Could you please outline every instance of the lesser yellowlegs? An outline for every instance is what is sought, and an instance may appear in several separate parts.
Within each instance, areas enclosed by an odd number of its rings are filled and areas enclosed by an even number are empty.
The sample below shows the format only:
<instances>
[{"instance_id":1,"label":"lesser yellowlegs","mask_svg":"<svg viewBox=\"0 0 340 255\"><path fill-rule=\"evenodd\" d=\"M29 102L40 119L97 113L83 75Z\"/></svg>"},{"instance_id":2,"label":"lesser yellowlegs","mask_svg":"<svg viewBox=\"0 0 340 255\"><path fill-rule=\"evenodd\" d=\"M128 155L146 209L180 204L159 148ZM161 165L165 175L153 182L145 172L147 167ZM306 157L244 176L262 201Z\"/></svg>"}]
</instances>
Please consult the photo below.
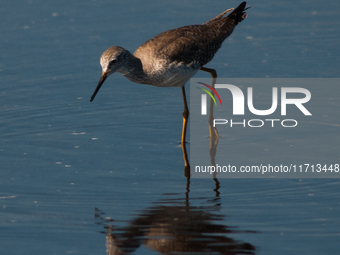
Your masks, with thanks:
<instances>
[{"instance_id":1,"label":"lesser yellowlegs","mask_svg":"<svg viewBox=\"0 0 340 255\"><path fill-rule=\"evenodd\" d=\"M163 87L182 87L182 92L184 105L182 138L180 142L185 143L186 130L189 113L184 86L186 82L200 70L206 71L216 78L216 71L202 66L211 61L223 42L233 31L236 25L246 18L246 2L242 2L235 10L233 8L229 9L212 19L200 25L196 25L186 26L166 31L149 40L143 44L132 54L127 50L118 46L109 47L102 55L100 61L102 68L102 75L98 84L90 100L92 102L97 93L107 77L113 73L118 72L130 80L137 83ZM227 17L223 16L231 12Z\"/></svg>"}]
</instances>

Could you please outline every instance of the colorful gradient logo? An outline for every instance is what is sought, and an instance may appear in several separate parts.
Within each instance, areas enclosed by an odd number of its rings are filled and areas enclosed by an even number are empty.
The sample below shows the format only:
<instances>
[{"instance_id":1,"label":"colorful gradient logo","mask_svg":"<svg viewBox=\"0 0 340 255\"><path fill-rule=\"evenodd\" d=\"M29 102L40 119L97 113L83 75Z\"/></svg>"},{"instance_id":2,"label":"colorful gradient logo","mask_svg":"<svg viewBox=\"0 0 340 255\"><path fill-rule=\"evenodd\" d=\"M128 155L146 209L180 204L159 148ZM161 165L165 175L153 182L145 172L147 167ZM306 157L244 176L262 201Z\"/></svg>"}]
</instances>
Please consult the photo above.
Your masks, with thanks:
<instances>
[{"instance_id":1,"label":"colorful gradient logo","mask_svg":"<svg viewBox=\"0 0 340 255\"><path fill-rule=\"evenodd\" d=\"M213 92L217 97L218 98L221 105L222 107L222 102L220 97L219 95L214 88L209 85L206 84L201 82L197 82L200 84L205 86L211 90L213 91ZM207 90L203 88L197 87L197 88L202 90L206 92L213 100L216 106L217 106L217 104L215 99L213 95Z\"/></svg>"},{"instance_id":2,"label":"colorful gradient logo","mask_svg":"<svg viewBox=\"0 0 340 255\"><path fill-rule=\"evenodd\" d=\"M206 94L202 94L201 97L202 95L201 102L202 100L201 113L202 115L206 115L207 113L207 105ZM211 86L201 82L197 82L200 84L205 86L211 90L217 97L222 107L222 102L220 97L216 90L212 87ZM213 94L209 91L208 90L203 88L197 87L197 88L202 90L208 94L211 97L217 107L217 103L215 99Z\"/></svg>"}]
</instances>

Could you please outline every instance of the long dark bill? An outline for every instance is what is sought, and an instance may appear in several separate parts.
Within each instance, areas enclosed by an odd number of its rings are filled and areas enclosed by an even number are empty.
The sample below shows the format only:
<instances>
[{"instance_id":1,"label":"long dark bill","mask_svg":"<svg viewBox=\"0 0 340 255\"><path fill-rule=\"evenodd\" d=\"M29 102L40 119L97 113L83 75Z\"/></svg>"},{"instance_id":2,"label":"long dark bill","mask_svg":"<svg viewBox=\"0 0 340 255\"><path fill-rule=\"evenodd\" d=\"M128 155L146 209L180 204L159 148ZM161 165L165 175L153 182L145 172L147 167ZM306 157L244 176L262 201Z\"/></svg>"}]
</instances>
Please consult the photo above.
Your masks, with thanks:
<instances>
[{"instance_id":1,"label":"long dark bill","mask_svg":"<svg viewBox=\"0 0 340 255\"><path fill-rule=\"evenodd\" d=\"M93 94L90 99L90 102L92 102L99 90L102 85L108 76L108 73L103 73L95 90Z\"/></svg>"}]
</instances>

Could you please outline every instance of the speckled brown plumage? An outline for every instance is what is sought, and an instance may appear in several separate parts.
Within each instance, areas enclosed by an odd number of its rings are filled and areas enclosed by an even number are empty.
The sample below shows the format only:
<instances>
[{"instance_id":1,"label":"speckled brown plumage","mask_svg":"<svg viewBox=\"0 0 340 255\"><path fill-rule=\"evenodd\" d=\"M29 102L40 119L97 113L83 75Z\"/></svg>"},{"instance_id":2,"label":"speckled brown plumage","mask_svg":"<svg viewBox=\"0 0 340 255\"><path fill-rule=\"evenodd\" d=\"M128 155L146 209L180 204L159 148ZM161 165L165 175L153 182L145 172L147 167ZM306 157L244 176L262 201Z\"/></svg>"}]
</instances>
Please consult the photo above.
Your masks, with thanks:
<instances>
[{"instance_id":1,"label":"speckled brown plumage","mask_svg":"<svg viewBox=\"0 0 340 255\"><path fill-rule=\"evenodd\" d=\"M137 57L144 59L144 50L149 49L156 58L165 58L170 61L181 62L185 65L192 64L197 66L196 68L201 67L211 61L217 51L221 46L223 42L233 31L236 25L244 19L246 18L245 7L247 2L243 2L229 15L226 17L222 17L227 11L208 21L200 25L194 25L186 26L166 31L154 37L143 44L138 48L134 54Z\"/></svg>"}]
</instances>

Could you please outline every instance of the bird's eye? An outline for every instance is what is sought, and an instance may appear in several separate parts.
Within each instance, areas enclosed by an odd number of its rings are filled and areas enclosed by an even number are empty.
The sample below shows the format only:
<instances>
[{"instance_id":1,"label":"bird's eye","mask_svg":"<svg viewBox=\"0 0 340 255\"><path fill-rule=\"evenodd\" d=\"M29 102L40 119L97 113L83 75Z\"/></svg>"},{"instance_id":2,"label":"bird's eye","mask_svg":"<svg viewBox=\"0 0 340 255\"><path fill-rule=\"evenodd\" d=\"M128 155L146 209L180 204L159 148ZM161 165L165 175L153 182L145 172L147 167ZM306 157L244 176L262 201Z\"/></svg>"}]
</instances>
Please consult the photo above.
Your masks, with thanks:
<instances>
[{"instance_id":1,"label":"bird's eye","mask_svg":"<svg viewBox=\"0 0 340 255\"><path fill-rule=\"evenodd\" d=\"M114 65L117 61L118 60L114 59L109 62L110 65Z\"/></svg>"}]
</instances>

